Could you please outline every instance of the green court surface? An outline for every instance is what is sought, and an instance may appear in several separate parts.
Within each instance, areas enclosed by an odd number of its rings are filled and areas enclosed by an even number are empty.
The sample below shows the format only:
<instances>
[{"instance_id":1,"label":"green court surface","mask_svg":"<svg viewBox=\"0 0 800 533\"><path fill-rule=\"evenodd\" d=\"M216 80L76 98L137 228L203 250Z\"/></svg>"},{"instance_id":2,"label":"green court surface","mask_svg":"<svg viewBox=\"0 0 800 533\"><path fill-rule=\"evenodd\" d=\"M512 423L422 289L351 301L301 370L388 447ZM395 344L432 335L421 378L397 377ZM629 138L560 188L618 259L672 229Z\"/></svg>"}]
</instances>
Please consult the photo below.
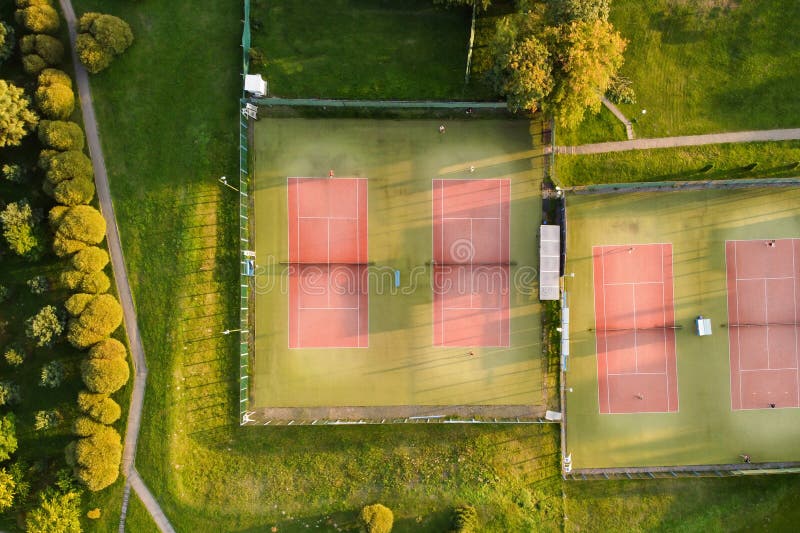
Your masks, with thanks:
<instances>
[{"instance_id":1,"label":"green court surface","mask_svg":"<svg viewBox=\"0 0 800 533\"><path fill-rule=\"evenodd\" d=\"M800 189L752 189L736 191L677 192L571 196L567 200L568 227L567 272L574 272L574 278L565 277L570 306L571 351L566 381L566 404L567 426L566 451L572 454L574 468L716 464L741 462L739 454L749 454L754 462L800 461L800 408L731 411L728 330L721 326L728 321L725 240L774 239L800 236ZM598 375L594 329L595 325L592 249L593 245L640 244L673 243L675 318L684 328L676 332L679 409L677 413L599 414ZM712 319L713 336L697 337L692 322L699 314Z\"/></svg>"},{"instance_id":2,"label":"green court surface","mask_svg":"<svg viewBox=\"0 0 800 533\"><path fill-rule=\"evenodd\" d=\"M541 219L540 171L533 171L536 157L527 121L494 119L446 120L446 133L439 134L440 120L403 120L266 118L256 122L254 148L254 213L257 262L255 348L250 395L250 409L275 407L469 405L541 405L543 401L540 314L537 283L528 274L539 265L536 233ZM289 257L287 195L287 177L326 177L332 168L337 178L360 177L368 179L368 258L377 274L369 283L369 343L367 348L288 349L289 305L285 263ZM510 348L471 348L433 346L433 300L430 264L432 257L432 179L507 178L511 180L510 231L512 289L510 295ZM393 289L393 269L400 270L402 278L400 289Z\"/></svg>"}]
</instances>

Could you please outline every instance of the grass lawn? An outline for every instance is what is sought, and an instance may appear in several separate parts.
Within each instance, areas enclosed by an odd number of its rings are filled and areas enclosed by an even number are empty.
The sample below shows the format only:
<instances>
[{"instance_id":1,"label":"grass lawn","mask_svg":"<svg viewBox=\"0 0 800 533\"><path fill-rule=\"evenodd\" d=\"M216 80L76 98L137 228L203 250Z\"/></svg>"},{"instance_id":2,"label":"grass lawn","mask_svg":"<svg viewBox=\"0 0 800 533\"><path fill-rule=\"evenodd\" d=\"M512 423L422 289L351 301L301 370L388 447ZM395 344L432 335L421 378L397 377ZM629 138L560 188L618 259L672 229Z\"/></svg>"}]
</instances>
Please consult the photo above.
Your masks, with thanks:
<instances>
[{"instance_id":1,"label":"grass lawn","mask_svg":"<svg viewBox=\"0 0 800 533\"><path fill-rule=\"evenodd\" d=\"M681 180L794 177L800 174L796 165L800 158L800 141L775 142L738 143L617 152L585 155L566 155L560 154L556 156L556 178L563 186L594 184ZM758 165L750 171L744 168L754 163ZM714 165L709 169L705 169L709 165Z\"/></svg>"},{"instance_id":2,"label":"grass lawn","mask_svg":"<svg viewBox=\"0 0 800 533\"><path fill-rule=\"evenodd\" d=\"M236 173L237 119L236 97L239 92L240 2L211 0L108 4L99 0L78 0L75 9L110 11L130 21L137 39L132 48L92 81L112 187L150 371L137 466L178 531L261 531L274 524L282 531L301 531L320 523L320 531L350 524L359 506L379 499L395 510L399 531L443 531L452 503L475 502L488 531L559 530L562 510L555 427L423 426L336 428L241 428L236 424L238 409L237 363L234 341L215 334L237 320L236 199L214 181L222 173ZM715 480L699 487L711 509L696 509L695 513L720 511L741 496L734 489L726 497ZM657 494L666 504L697 484L687 479ZM144 521L132 502L130 528ZM753 509L754 516L767 516L768 510Z\"/></svg>"},{"instance_id":3,"label":"grass lawn","mask_svg":"<svg viewBox=\"0 0 800 533\"><path fill-rule=\"evenodd\" d=\"M704 191L571 196L567 201L569 225L567 271L576 273L570 284L571 359L566 381L573 390L567 394L567 451L572 454L575 468L725 464L740 462L739 454L750 453L756 462L799 461L800 451L796 444L800 436L800 409L731 409L731 378L728 331L720 326L729 321L725 241L800 237L800 188L788 189L708 190ZM595 290L592 246L640 244L671 242L675 323L684 327L675 331L678 405L675 413L600 414L598 402L598 361L595 329ZM700 314L713 320L713 336L697 337L691 322ZM648 356L640 336L638 347L639 372ZM614 366L614 351L610 347L608 368ZM641 311L644 300L639 295L634 306ZM784 401L776 384L770 388ZM649 372L658 372L658 366L651 366Z\"/></svg>"},{"instance_id":4,"label":"grass lawn","mask_svg":"<svg viewBox=\"0 0 800 533\"><path fill-rule=\"evenodd\" d=\"M148 511L137 495L131 491L125 525L126 531L141 533L157 533L160 531L156 525ZM120 518L117 515L117 520Z\"/></svg>"},{"instance_id":5,"label":"grass lawn","mask_svg":"<svg viewBox=\"0 0 800 533\"><path fill-rule=\"evenodd\" d=\"M251 399L253 407L438 405L543 405L540 309L535 285L516 281L538 268L536 233L541 220L541 174L531 170L536 157L528 120L461 118L452 120L318 119L264 118L257 123L255 134L254 199L256 251L259 264L277 267L256 277L256 351ZM361 195L364 199L369 260L368 302L363 302L368 318L359 330L368 332L364 347L353 349L289 349L287 311L291 309L291 296L283 289L288 278L279 263L288 259L287 176L324 176L329 168L335 168L337 176L360 176L366 179ZM467 346L434 346L433 337L437 327L430 260L433 256L432 179L479 180L510 180L507 215L512 266L502 275L507 280L509 321L487 318L486 323L471 322L493 340L499 328L511 333L506 347L494 340L467 342ZM466 235L477 256L500 240L499 225L488 226L469 220ZM503 307L497 270L483 293L476 284L475 305ZM494 216L501 207L495 190L484 199L484 217ZM382 276L399 268L403 281L398 292ZM444 323L444 334L459 338L453 322ZM491 239L484 242L480 228L491 227ZM446 135L439 134L438 125L447 124ZM315 286L304 293L311 299ZM473 347L475 357L464 356Z\"/></svg>"},{"instance_id":6,"label":"grass lawn","mask_svg":"<svg viewBox=\"0 0 800 533\"><path fill-rule=\"evenodd\" d=\"M776 0L768 2L753 0L714 0L697 4L673 0L638 1L634 0L615 0L612 4L611 21L629 43L621 73L632 79L638 102L634 105L620 105L621 110L631 119L637 119L634 128L638 137L656 137L729 131L794 127L800 126L800 100L792 96L800 82L800 73L796 67L800 58L800 42L796 37L800 29L800 4L794 0ZM647 115L641 116L641 109L647 109Z\"/></svg>"},{"instance_id":7,"label":"grass lawn","mask_svg":"<svg viewBox=\"0 0 800 533\"><path fill-rule=\"evenodd\" d=\"M467 8L446 8L432 5L431 0L412 0L399 3L389 0L366 1L362 0L311 0L299 3L291 0L274 1L254 0L252 4L252 46L262 51L266 59L266 66L251 64L251 70L264 73L269 82L271 94L286 97L310 97L388 99L469 99L492 97L481 85L464 86L464 77L471 11Z\"/></svg>"}]
</instances>

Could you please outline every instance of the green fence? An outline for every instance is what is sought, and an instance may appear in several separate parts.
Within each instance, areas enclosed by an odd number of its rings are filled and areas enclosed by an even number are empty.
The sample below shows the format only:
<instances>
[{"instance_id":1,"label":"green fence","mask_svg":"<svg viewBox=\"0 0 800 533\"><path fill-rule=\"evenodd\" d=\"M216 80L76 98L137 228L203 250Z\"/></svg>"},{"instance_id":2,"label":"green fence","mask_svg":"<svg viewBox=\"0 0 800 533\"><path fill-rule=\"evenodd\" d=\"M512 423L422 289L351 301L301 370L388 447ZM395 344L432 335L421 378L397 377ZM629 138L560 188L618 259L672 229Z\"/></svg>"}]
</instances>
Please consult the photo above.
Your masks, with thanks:
<instances>
[{"instance_id":1,"label":"green fence","mask_svg":"<svg viewBox=\"0 0 800 533\"><path fill-rule=\"evenodd\" d=\"M249 119L241 111L246 102L242 97L240 101L239 126L239 178L238 182L239 200L239 247L240 269L240 307L239 332L239 346L238 350L240 365L239 381L240 387L239 410L240 423L244 420L248 408L249 396L249 370L250 348L250 304L251 298L250 275L247 252L252 249L250 240L251 234L250 230L249 211L250 202L249 189L249 157L248 153L249 133ZM244 0L244 16L242 38L242 77L248 73L249 65L250 31L250 0Z\"/></svg>"},{"instance_id":2,"label":"green fence","mask_svg":"<svg viewBox=\"0 0 800 533\"><path fill-rule=\"evenodd\" d=\"M567 187L563 187L564 191L574 194L602 194L636 192L659 192L689 190L718 189L731 189L769 187L795 187L800 186L800 178L795 177L791 178L760 178L720 180L667 181L623 183L601 184Z\"/></svg>"}]
</instances>

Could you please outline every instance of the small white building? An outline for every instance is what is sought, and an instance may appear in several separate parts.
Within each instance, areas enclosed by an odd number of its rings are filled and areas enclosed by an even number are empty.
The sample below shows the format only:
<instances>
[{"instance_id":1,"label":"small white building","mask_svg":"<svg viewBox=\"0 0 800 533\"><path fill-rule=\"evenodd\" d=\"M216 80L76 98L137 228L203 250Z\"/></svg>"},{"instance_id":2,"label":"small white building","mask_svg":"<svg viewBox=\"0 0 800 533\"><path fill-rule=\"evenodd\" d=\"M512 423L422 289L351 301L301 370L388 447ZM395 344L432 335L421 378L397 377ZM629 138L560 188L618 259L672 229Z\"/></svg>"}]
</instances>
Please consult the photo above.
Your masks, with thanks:
<instances>
[{"instance_id":1,"label":"small white building","mask_svg":"<svg viewBox=\"0 0 800 533\"><path fill-rule=\"evenodd\" d=\"M251 75L245 75L245 81L244 90L252 95L256 97L262 97L268 95L268 86L266 80L263 79L260 74L255 74Z\"/></svg>"}]
</instances>

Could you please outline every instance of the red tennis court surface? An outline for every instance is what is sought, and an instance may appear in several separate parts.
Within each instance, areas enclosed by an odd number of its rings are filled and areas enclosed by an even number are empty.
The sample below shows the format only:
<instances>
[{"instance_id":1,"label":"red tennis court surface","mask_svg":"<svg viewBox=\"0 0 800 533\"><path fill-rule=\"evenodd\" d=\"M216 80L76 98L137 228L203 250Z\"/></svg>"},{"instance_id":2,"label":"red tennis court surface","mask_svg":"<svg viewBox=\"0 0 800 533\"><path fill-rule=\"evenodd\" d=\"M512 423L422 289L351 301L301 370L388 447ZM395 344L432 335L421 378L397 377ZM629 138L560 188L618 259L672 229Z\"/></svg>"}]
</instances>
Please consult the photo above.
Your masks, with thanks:
<instances>
[{"instance_id":1,"label":"red tennis court surface","mask_svg":"<svg viewBox=\"0 0 800 533\"><path fill-rule=\"evenodd\" d=\"M649 244L645 245L593 246L596 339L600 412L604 414L657 412L674 412L678 410L677 374L675 343L673 292L672 244Z\"/></svg>"},{"instance_id":2,"label":"red tennis court surface","mask_svg":"<svg viewBox=\"0 0 800 533\"><path fill-rule=\"evenodd\" d=\"M367 181L362 178L288 178L289 278L289 348L309 348L368 347L368 286L366 273L367 253Z\"/></svg>"},{"instance_id":3,"label":"red tennis court surface","mask_svg":"<svg viewBox=\"0 0 800 533\"><path fill-rule=\"evenodd\" d=\"M731 382L731 405L733 410L754 409L796 407L800 406L800 393L798 369L798 329L797 325L798 267L800 263L800 242L796 239L727 241L726 246Z\"/></svg>"},{"instance_id":4,"label":"red tennis court surface","mask_svg":"<svg viewBox=\"0 0 800 533\"><path fill-rule=\"evenodd\" d=\"M509 317L509 267L510 259L509 221L510 179L465 180L433 180L434 333L434 346L510 346Z\"/></svg>"}]
</instances>

